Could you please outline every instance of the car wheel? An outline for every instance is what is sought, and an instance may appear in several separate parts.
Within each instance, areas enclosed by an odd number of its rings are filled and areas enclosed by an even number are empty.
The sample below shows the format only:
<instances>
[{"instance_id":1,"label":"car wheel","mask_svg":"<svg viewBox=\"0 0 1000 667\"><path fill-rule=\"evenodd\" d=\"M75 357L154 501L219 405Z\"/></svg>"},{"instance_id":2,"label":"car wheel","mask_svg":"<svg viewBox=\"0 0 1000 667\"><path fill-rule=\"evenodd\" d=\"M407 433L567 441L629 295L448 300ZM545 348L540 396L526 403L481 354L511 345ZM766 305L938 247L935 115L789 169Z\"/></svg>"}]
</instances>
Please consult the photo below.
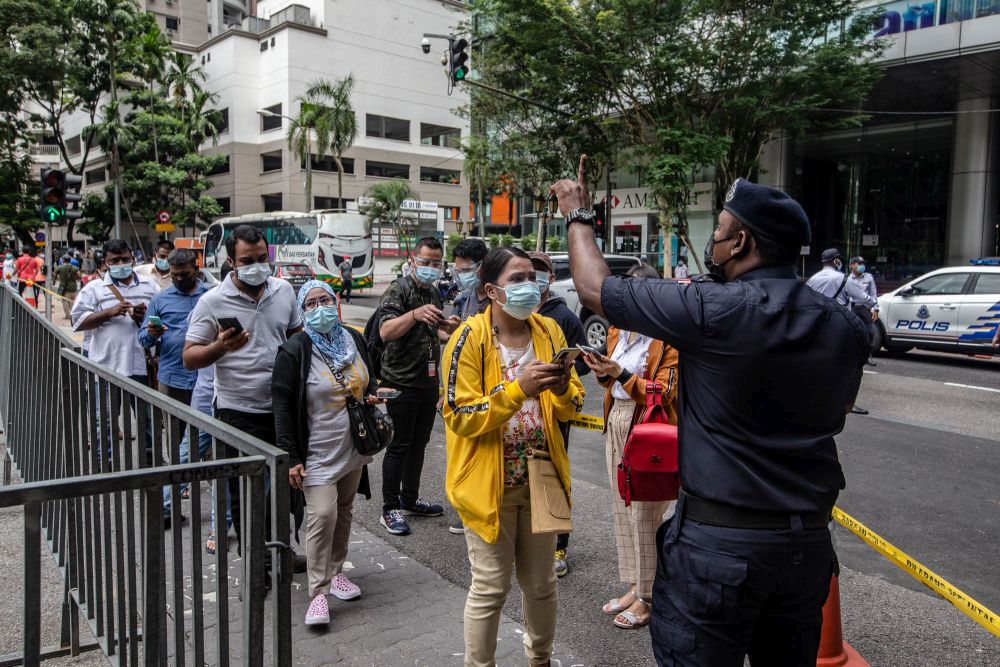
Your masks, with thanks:
<instances>
[{"instance_id":1,"label":"car wheel","mask_svg":"<svg viewBox=\"0 0 1000 667\"><path fill-rule=\"evenodd\" d=\"M873 348L876 352L883 351L886 355L895 357L903 355L913 349L913 346L901 345L897 344L887 343L887 336L882 324L879 320L875 326Z\"/></svg>"},{"instance_id":2,"label":"car wheel","mask_svg":"<svg viewBox=\"0 0 1000 667\"><path fill-rule=\"evenodd\" d=\"M604 319L597 315L591 315L584 323L584 332L586 341L589 346L601 349L605 346L607 339L608 322Z\"/></svg>"}]
</instances>

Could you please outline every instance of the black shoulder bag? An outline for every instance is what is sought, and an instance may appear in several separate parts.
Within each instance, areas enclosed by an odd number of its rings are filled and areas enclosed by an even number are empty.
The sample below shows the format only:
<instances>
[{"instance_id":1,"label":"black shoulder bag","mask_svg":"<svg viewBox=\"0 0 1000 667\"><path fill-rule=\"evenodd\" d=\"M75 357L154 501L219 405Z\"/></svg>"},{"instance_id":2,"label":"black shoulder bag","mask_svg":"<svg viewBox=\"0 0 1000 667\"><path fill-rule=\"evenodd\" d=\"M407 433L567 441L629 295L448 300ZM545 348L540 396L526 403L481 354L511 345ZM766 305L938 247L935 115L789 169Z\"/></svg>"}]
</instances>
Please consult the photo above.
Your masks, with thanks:
<instances>
[{"instance_id":1,"label":"black shoulder bag","mask_svg":"<svg viewBox=\"0 0 1000 667\"><path fill-rule=\"evenodd\" d=\"M374 406L362 401L358 401L348 387L341 371L335 370L330 360L320 352L321 357L345 393L345 404L349 419L352 438L356 451L363 456L373 456L387 447L393 438L394 428L391 417Z\"/></svg>"}]
</instances>

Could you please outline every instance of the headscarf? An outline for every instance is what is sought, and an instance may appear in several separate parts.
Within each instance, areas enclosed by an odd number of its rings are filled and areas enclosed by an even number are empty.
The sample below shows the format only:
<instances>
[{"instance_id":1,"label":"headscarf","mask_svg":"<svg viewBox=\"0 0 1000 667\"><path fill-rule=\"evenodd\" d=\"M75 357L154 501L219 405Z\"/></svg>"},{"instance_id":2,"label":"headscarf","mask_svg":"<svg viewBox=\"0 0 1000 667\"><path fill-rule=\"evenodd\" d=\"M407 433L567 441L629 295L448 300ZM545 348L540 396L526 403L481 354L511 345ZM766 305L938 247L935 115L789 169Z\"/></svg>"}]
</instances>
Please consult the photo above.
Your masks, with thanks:
<instances>
[{"instance_id":1,"label":"headscarf","mask_svg":"<svg viewBox=\"0 0 1000 667\"><path fill-rule=\"evenodd\" d=\"M325 334L315 331L304 323L305 330L313 344L337 371L341 370L354 360L357 350L352 336L343 327L339 320L332 330ZM315 288L322 288L336 300L337 294L327 283L313 279L301 286L299 290L297 299L300 310L304 312L304 305L307 294Z\"/></svg>"}]
</instances>

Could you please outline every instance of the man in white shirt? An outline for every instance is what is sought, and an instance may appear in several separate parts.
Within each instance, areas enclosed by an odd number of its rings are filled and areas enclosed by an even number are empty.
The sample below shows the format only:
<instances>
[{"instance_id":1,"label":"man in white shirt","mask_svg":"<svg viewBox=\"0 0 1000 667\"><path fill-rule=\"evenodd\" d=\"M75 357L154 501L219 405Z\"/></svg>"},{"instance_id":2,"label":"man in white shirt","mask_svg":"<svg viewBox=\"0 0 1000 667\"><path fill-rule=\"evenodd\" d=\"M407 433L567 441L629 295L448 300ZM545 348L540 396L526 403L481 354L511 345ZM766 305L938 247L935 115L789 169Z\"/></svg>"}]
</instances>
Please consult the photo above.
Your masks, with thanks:
<instances>
[{"instance_id":1,"label":"man in white shirt","mask_svg":"<svg viewBox=\"0 0 1000 667\"><path fill-rule=\"evenodd\" d=\"M135 267L135 272L141 276L149 278L154 282L162 289L167 289L172 285L170 273L170 266L168 260L170 253L174 250L175 244L168 240L163 240L158 242L155 248L152 262Z\"/></svg>"},{"instance_id":2,"label":"man in white shirt","mask_svg":"<svg viewBox=\"0 0 1000 667\"><path fill-rule=\"evenodd\" d=\"M137 332L142 323L148 303L159 290L158 286L149 279L138 276L134 271L134 256L127 242L119 238L106 242L103 251L107 271L101 280L93 280L80 292L71 309L71 321L75 331L90 332L88 355L91 360L140 383L148 384L145 356L137 337ZM147 410L145 421L147 454L152 450L152 429L151 416ZM110 427L105 418L101 428L102 436Z\"/></svg>"},{"instance_id":3,"label":"man in white shirt","mask_svg":"<svg viewBox=\"0 0 1000 667\"><path fill-rule=\"evenodd\" d=\"M187 369L196 370L215 364L215 416L223 422L273 445L276 440L271 394L271 376L277 349L288 337L302 329L303 324L292 287L288 282L272 277L267 241L258 228L243 224L232 231L226 240L227 253L233 269L218 286L205 294L192 311L182 358ZM238 478L231 478L229 487L231 512L238 539L241 543L240 487ZM241 330L222 327L222 320L237 319ZM227 445L227 456L236 457L238 452ZM265 524L270 533L270 503Z\"/></svg>"}]
</instances>

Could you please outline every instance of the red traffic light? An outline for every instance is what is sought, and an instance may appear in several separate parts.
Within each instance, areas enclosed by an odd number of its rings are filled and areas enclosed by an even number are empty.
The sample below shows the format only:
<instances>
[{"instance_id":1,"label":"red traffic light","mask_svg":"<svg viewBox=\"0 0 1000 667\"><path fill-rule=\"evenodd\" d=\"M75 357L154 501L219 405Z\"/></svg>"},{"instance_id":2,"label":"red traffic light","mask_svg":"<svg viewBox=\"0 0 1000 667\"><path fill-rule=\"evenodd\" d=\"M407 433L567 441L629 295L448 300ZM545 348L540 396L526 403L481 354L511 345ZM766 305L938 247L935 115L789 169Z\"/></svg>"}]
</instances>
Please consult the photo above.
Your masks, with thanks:
<instances>
[{"instance_id":1,"label":"red traffic light","mask_svg":"<svg viewBox=\"0 0 1000 667\"><path fill-rule=\"evenodd\" d=\"M46 187L53 187L61 184L63 180L63 173L58 170L46 170L46 171L43 177L43 182Z\"/></svg>"}]
</instances>

